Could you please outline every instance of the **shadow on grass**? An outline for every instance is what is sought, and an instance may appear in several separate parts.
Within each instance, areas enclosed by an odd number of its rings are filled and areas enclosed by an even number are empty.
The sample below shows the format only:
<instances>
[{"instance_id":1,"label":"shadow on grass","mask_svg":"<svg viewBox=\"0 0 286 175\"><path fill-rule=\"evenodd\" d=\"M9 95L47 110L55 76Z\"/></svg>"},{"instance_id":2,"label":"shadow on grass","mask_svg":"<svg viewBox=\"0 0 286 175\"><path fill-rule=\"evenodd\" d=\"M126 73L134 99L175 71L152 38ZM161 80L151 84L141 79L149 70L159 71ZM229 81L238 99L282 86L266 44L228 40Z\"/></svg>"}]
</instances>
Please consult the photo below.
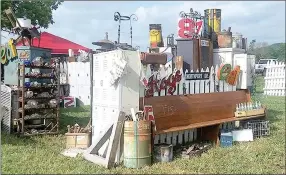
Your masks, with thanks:
<instances>
[{"instance_id":1,"label":"shadow on grass","mask_svg":"<svg viewBox=\"0 0 286 175\"><path fill-rule=\"evenodd\" d=\"M271 122L276 122L281 120L282 119L278 117L282 115L283 115L283 111L280 111L271 109L267 109L267 119Z\"/></svg>"},{"instance_id":2,"label":"shadow on grass","mask_svg":"<svg viewBox=\"0 0 286 175\"><path fill-rule=\"evenodd\" d=\"M60 114L61 112L59 124L60 122L59 134L63 134L67 132L67 125L73 125L77 123L78 124L82 127L85 127L88 123L90 119L90 106L81 106L83 107L71 108L65 108L67 109L61 108ZM9 144L14 145L25 146L33 144L37 144L37 141L32 137L28 137L18 136L14 134L10 134L2 132L1 133L1 144ZM43 137L41 136L34 136L37 137Z\"/></svg>"},{"instance_id":3,"label":"shadow on grass","mask_svg":"<svg viewBox=\"0 0 286 175\"><path fill-rule=\"evenodd\" d=\"M3 145L8 144L13 145L24 146L37 144L37 141L33 139L33 137L18 136L18 135L11 134L5 133L1 133L1 144Z\"/></svg>"},{"instance_id":4,"label":"shadow on grass","mask_svg":"<svg viewBox=\"0 0 286 175\"><path fill-rule=\"evenodd\" d=\"M271 109L268 109L267 112L267 116L266 120L269 120L271 125L271 123L275 123L278 122L282 120L282 119L278 117L282 115L283 115L283 111L279 111ZM272 125L271 126L271 130L276 131L274 130L278 130L280 129Z\"/></svg>"},{"instance_id":5,"label":"shadow on grass","mask_svg":"<svg viewBox=\"0 0 286 175\"><path fill-rule=\"evenodd\" d=\"M88 123L90 119L90 115L87 111L87 114L83 116L81 114L81 116L65 114L61 114L60 123L60 134L63 134L67 132L67 125L68 125L72 126L76 124L76 123L82 128L86 127L86 126Z\"/></svg>"},{"instance_id":6,"label":"shadow on grass","mask_svg":"<svg viewBox=\"0 0 286 175\"><path fill-rule=\"evenodd\" d=\"M89 112L90 110L90 106L81 106L79 107L64 108L61 108L60 111L61 113L72 112Z\"/></svg>"},{"instance_id":7,"label":"shadow on grass","mask_svg":"<svg viewBox=\"0 0 286 175\"><path fill-rule=\"evenodd\" d=\"M258 89L260 90L255 90L255 92L253 92L253 94L258 95L263 95L264 94L264 90L262 89Z\"/></svg>"}]
</instances>

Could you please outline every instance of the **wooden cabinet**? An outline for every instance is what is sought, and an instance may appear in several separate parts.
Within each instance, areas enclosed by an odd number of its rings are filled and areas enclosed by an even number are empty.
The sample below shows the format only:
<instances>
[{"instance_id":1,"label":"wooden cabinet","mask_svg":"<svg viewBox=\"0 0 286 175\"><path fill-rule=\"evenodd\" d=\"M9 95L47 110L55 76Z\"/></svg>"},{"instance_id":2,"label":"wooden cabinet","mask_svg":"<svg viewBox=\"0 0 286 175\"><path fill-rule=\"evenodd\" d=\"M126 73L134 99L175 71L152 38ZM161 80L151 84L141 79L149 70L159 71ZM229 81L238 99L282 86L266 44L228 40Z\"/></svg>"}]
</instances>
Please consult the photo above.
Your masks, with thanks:
<instances>
[{"instance_id":1,"label":"wooden cabinet","mask_svg":"<svg viewBox=\"0 0 286 175\"><path fill-rule=\"evenodd\" d=\"M208 67L209 69L212 65L213 67L213 42L211 40L207 39L199 39L199 66L200 70L202 67L204 70Z\"/></svg>"},{"instance_id":2,"label":"wooden cabinet","mask_svg":"<svg viewBox=\"0 0 286 175\"><path fill-rule=\"evenodd\" d=\"M181 56L184 62L183 65L183 69L185 72L186 68L188 71L193 70L195 70L199 68L198 50L198 40L188 39L177 39L177 56Z\"/></svg>"},{"instance_id":3,"label":"wooden cabinet","mask_svg":"<svg viewBox=\"0 0 286 175\"><path fill-rule=\"evenodd\" d=\"M181 56L183 60L183 68L184 72L187 68L189 70L188 71L200 69L202 68L205 69L208 67L210 68L213 64L213 44L210 40L206 39L178 39L177 42L177 56Z\"/></svg>"}]
</instances>

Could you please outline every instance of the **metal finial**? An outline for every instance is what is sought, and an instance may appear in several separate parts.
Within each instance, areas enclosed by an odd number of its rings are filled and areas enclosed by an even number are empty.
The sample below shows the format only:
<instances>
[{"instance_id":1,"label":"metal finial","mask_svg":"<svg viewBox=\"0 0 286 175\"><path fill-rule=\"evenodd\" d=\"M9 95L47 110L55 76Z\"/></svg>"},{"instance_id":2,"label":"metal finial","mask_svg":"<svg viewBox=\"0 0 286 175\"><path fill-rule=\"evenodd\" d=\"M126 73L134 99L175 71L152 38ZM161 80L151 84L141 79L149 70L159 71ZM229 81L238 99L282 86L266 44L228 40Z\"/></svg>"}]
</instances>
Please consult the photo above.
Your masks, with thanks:
<instances>
[{"instance_id":1,"label":"metal finial","mask_svg":"<svg viewBox=\"0 0 286 175\"><path fill-rule=\"evenodd\" d=\"M106 32L105 35L105 39L108 40L108 32Z\"/></svg>"}]
</instances>

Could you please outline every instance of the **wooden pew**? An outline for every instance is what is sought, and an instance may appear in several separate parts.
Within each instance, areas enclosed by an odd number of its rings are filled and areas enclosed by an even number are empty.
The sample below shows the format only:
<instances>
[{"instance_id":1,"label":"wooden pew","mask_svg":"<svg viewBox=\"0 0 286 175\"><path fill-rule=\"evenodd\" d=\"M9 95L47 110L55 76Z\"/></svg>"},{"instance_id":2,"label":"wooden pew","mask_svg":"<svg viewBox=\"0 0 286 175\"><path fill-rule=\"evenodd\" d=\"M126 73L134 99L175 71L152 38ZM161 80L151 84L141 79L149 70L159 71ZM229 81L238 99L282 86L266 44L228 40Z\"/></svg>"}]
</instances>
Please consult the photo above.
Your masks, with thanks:
<instances>
[{"instance_id":1,"label":"wooden pew","mask_svg":"<svg viewBox=\"0 0 286 175\"><path fill-rule=\"evenodd\" d=\"M219 143L218 137L220 124L227 122L229 122L241 120L245 120L253 118L260 118L266 116L264 115L247 117L248 118L235 118L234 113L236 108L236 104L251 101L250 94L248 90L240 90L242 91L222 92L210 93L194 94L182 95L162 96L156 97L144 98L144 105L152 105L155 119L156 127L155 133L159 134L171 132L187 130L197 128L199 128L198 135L198 139L205 140L209 140L213 141L217 144ZM140 98L140 109L143 110L143 98Z\"/></svg>"}]
</instances>

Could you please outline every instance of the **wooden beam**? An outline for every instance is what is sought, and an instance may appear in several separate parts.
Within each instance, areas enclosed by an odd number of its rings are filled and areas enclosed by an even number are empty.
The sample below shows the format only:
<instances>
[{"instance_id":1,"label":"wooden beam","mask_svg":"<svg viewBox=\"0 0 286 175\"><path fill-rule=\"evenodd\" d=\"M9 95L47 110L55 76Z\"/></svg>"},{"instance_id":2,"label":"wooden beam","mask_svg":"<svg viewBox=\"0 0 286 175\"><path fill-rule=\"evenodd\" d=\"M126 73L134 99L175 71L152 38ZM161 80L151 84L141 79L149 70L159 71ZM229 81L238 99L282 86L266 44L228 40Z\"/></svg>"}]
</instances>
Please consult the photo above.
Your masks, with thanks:
<instances>
[{"instance_id":1,"label":"wooden beam","mask_svg":"<svg viewBox=\"0 0 286 175\"><path fill-rule=\"evenodd\" d=\"M109 128L105 132L100 139L95 142L97 143L92 144L88 150L83 155L85 159L99 165L101 165L107 168L110 168L114 166L115 161L116 153L122 133L124 122L125 117L125 113L121 111L115 123ZM97 154L99 149L104 143L109 138L109 142L107 150L106 157L100 156ZM112 132L110 132L111 130L112 127Z\"/></svg>"},{"instance_id":2,"label":"wooden beam","mask_svg":"<svg viewBox=\"0 0 286 175\"><path fill-rule=\"evenodd\" d=\"M92 149L90 151L91 154L98 154L98 152L99 150L110 137L112 132L113 126L115 124L112 124L112 126L111 124L105 132L102 133L104 133L102 137L101 137L96 141L95 141L94 145L96 145L91 147Z\"/></svg>"},{"instance_id":3,"label":"wooden beam","mask_svg":"<svg viewBox=\"0 0 286 175\"><path fill-rule=\"evenodd\" d=\"M238 118L234 117L235 116L225 119L215 120L204 122L193 124L182 126L174 127L167 129L163 130L159 130L154 133L159 134L160 134L172 132L188 130L193 129L204 127L220 124L230 122L246 120L253 119L262 119L266 117L267 116L266 112L265 114L253 116L247 117Z\"/></svg>"},{"instance_id":4,"label":"wooden beam","mask_svg":"<svg viewBox=\"0 0 286 175\"><path fill-rule=\"evenodd\" d=\"M165 65L167 62L167 54L163 53L151 53L141 52L141 56L140 56L142 64L160 64Z\"/></svg>"}]
</instances>

